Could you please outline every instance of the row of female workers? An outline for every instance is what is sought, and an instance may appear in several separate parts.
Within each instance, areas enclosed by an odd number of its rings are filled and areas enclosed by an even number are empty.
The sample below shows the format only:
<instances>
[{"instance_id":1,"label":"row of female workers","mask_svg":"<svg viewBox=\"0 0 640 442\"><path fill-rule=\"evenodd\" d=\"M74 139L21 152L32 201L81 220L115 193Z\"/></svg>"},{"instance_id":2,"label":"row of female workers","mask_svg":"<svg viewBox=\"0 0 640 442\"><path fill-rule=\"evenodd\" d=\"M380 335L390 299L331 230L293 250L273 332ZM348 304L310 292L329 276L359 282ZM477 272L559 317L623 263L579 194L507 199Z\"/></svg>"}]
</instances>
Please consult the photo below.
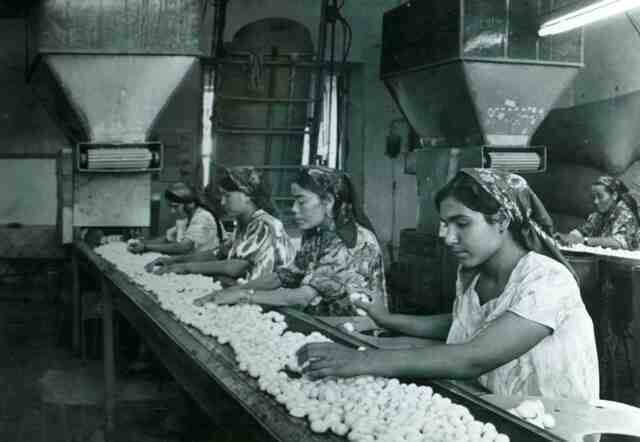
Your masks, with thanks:
<instances>
[{"instance_id":1,"label":"row of female workers","mask_svg":"<svg viewBox=\"0 0 640 442\"><path fill-rule=\"evenodd\" d=\"M348 176L326 167L303 167L291 187L294 219L303 232L300 249L295 253L291 241L274 212L258 171L247 167L227 168L219 180L222 207L237 220L237 233L228 247L216 247L216 221L197 206L195 195L180 186L168 190L166 196L176 210L185 210L190 218L183 242L176 245L164 240L142 242L133 252L155 251L174 255L151 261L146 270L158 273L196 273L247 280L194 301L199 305L209 302L221 304L249 303L299 308L312 315L339 317L356 315L356 309L364 309L379 328L395 332L400 337L376 338L377 350L357 351L334 343L308 344L297 353L308 377L371 375L420 378L474 379L491 392L504 395L528 395L586 400L598 398L599 376L593 324L580 295L577 276L560 251L554 235L552 221L543 204L520 175L489 169L463 169L437 193L436 204L441 219L443 240L459 263L453 313L425 316L393 314L388 311L382 255L373 228L359 205ZM587 223L591 229L608 224L600 219L607 215L599 212L597 222L592 216ZM366 303L351 298L350 293L366 294L373 302ZM592 238L595 230L579 230ZM609 239L618 240L618 232Z\"/></svg>"}]
</instances>

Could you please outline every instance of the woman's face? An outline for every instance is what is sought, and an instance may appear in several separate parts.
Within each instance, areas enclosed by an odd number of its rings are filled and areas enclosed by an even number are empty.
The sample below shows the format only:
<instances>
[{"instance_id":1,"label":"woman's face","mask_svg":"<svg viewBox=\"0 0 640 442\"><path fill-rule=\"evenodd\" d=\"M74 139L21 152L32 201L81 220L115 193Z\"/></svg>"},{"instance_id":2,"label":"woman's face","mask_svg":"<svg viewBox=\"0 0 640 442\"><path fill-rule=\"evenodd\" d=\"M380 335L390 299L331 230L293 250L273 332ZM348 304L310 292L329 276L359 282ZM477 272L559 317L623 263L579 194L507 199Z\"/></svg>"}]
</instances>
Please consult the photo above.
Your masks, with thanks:
<instances>
[{"instance_id":1,"label":"woman's face","mask_svg":"<svg viewBox=\"0 0 640 442\"><path fill-rule=\"evenodd\" d=\"M591 186L591 191L592 199L597 211L600 213L606 213L612 208L616 201L616 195L609 192L604 185L597 184Z\"/></svg>"},{"instance_id":2,"label":"woman's face","mask_svg":"<svg viewBox=\"0 0 640 442\"><path fill-rule=\"evenodd\" d=\"M250 198L242 192L238 191L228 191L221 188L221 198L220 202L221 206L227 215L234 217L248 213L253 208L250 204Z\"/></svg>"},{"instance_id":3,"label":"woman's face","mask_svg":"<svg viewBox=\"0 0 640 442\"><path fill-rule=\"evenodd\" d=\"M184 203L172 202L170 200L169 205L171 213L175 215L178 219L187 217L187 213L186 211L185 204Z\"/></svg>"},{"instance_id":4,"label":"woman's face","mask_svg":"<svg viewBox=\"0 0 640 442\"><path fill-rule=\"evenodd\" d=\"M294 202L292 210L294 214L295 221L301 229L306 230L319 226L325 222L330 215L332 206L330 202L324 200L317 194L303 188L294 182L291 186L292 194L294 198Z\"/></svg>"},{"instance_id":5,"label":"woman's face","mask_svg":"<svg viewBox=\"0 0 640 442\"><path fill-rule=\"evenodd\" d=\"M497 223L489 223L481 212L474 211L461 203L453 197L447 197L440 204L441 234L445 243L462 266L466 268L472 268L482 264L494 255L502 246L504 239L504 234L500 232L501 226Z\"/></svg>"}]
</instances>

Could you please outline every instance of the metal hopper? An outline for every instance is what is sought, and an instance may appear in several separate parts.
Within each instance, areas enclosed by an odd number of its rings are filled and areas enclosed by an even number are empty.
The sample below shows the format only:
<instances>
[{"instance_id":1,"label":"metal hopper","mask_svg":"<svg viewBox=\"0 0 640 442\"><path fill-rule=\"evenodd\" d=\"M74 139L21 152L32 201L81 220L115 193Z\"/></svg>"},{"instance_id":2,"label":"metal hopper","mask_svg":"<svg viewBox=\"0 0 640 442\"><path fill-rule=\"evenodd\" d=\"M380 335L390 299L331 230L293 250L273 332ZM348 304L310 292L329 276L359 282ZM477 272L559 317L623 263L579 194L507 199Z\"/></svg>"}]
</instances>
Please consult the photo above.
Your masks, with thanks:
<instances>
[{"instance_id":1,"label":"metal hopper","mask_svg":"<svg viewBox=\"0 0 640 442\"><path fill-rule=\"evenodd\" d=\"M72 140L74 150L78 146L147 146L154 123L189 71L196 66L201 50L201 0L178 0L170 2L151 2L144 0L73 0L41 0L30 17L31 39L36 47L32 64L32 80L50 96L52 106L61 126ZM74 173L73 188L62 188L64 194L73 191L73 226L148 226L150 221L150 173L104 174ZM67 201L63 210L64 223L70 222L71 204Z\"/></svg>"},{"instance_id":2,"label":"metal hopper","mask_svg":"<svg viewBox=\"0 0 640 442\"><path fill-rule=\"evenodd\" d=\"M572 81L582 64L583 37L580 30L552 37L538 38L537 33L539 17L549 10L552 2L516 2L504 0L440 0L427 2L409 2L387 12L384 17L381 77L400 109L420 138L422 149L417 151L417 171L421 205L418 225L424 231L435 234L438 223L437 213L432 203L433 193L462 166L486 166L489 150L495 158L522 158L530 161L532 149L529 145L530 139L564 90ZM544 148L539 160L544 161Z\"/></svg>"}]
</instances>

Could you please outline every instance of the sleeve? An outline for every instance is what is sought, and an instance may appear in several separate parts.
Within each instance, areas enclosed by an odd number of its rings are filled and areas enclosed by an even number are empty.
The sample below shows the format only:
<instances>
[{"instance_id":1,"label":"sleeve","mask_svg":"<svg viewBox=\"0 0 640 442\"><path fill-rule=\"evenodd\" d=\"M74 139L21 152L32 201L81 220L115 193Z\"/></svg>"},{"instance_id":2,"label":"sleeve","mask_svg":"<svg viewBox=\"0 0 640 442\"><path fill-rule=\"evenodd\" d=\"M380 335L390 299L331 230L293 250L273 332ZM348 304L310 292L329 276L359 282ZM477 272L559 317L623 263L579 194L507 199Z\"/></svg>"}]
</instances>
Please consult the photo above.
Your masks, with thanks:
<instances>
[{"instance_id":1,"label":"sleeve","mask_svg":"<svg viewBox=\"0 0 640 442\"><path fill-rule=\"evenodd\" d=\"M344 297L345 294L362 293L377 301L382 301L386 306L387 300L382 255L376 240L368 240L349 250L341 241L338 247L326 251L324 258L314 271L309 273L302 279L301 284L313 287L324 300L328 302Z\"/></svg>"},{"instance_id":2,"label":"sleeve","mask_svg":"<svg viewBox=\"0 0 640 442\"><path fill-rule=\"evenodd\" d=\"M305 275L304 271L298 266L299 256L300 252L299 251L295 258L289 265L283 266L275 270L281 283L282 287L287 288L296 288L300 286Z\"/></svg>"},{"instance_id":3,"label":"sleeve","mask_svg":"<svg viewBox=\"0 0 640 442\"><path fill-rule=\"evenodd\" d=\"M209 249L217 246L217 230L218 228L214 218L209 212L202 210L198 210L194 215L185 232L184 238L193 242L196 249L201 247L206 244L215 242L212 247L206 247Z\"/></svg>"},{"instance_id":4,"label":"sleeve","mask_svg":"<svg viewBox=\"0 0 640 442\"><path fill-rule=\"evenodd\" d=\"M240 242L234 245L234 249L233 258L242 259L250 262L251 268L249 271L249 279L253 279L259 276L273 272L275 260L275 251L273 245L273 237L271 229L267 223L257 220L249 225L245 234Z\"/></svg>"},{"instance_id":5,"label":"sleeve","mask_svg":"<svg viewBox=\"0 0 640 442\"><path fill-rule=\"evenodd\" d=\"M567 269L541 265L534 268L529 269L527 275L521 284L511 306L508 310L524 318L546 326L553 330L557 329L566 319L572 311L580 306L581 301L579 288L576 281Z\"/></svg>"},{"instance_id":6,"label":"sleeve","mask_svg":"<svg viewBox=\"0 0 640 442\"><path fill-rule=\"evenodd\" d=\"M620 204L615 208L614 218L611 229L611 237L619 243L622 248L628 249L630 245L627 239L632 232L629 231L634 229L635 217L629 208L626 205Z\"/></svg>"},{"instance_id":7,"label":"sleeve","mask_svg":"<svg viewBox=\"0 0 640 442\"><path fill-rule=\"evenodd\" d=\"M176 241L177 231L175 226L171 227L172 228L167 229L166 234L165 236L167 241L171 242L175 242Z\"/></svg>"},{"instance_id":8,"label":"sleeve","mask_svg":"<svg viewBox=\"0 0 640 442\"><path fill-rule=\"evenodd\" d=\"M598 213L591 213L587 218L586 222L575 228L584 236L597 236L597 231L598 231L597 227L599 215Z\"/></svg>"}]
</instances>

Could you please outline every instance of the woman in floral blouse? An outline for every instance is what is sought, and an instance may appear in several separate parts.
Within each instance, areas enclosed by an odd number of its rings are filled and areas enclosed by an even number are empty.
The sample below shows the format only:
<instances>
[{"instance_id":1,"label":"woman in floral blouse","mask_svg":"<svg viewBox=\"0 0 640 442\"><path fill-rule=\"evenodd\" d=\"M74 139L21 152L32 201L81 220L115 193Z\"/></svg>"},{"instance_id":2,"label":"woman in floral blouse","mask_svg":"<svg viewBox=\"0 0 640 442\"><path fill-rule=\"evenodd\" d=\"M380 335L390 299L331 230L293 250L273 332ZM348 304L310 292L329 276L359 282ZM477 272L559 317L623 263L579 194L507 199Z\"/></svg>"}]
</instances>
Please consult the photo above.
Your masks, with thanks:
<instances>
[{"instance_id":1,"label":"woman in floral blouse","mask_svg":"<svg viewBox=\"0 0 640 442\"><path fill-rule=\"evenodd\" d=\"M602 176L592 184L591 191L594 204L597 211L589 215L585 223L573 230L567 234L559 234L558 236L561 241L568 244L576 244L581 243L591 246L598 246L617 249L638 249L637 237L640 224L637 204L624 183L618 179L607 176Z\"/></svg>"},{"instance_id":2,"label":"woman in floral blouse","mask_svg":"<svg viewBox=\"0 0 640 442\"><path fill-rule=\"evenodd\" d=\"M197 305L212 301L221 304L230 304L247 301L260 304L282 306L298 306L309 314L325 316L353 316L357 313L349 295L357 293L366 295L376 302L386 305L386 291L382 255L371 224L358 205L352 185L347 175L332 169L314 166L303 168L292 185L292 192L294 199L293 211L296 222L303 231L301 247L291 265L282 267L272 274L241 286L214 293L196 301Z\"/></svg>"},{"instance_id":3,"label":"woman in floral blouse","mask_svg":"<svg viewBox=\"0 0 640 442\"><path fill-rule=\"evenodd\" d=\"M221 170L218 186L222 192L221 205L226 213L236 219L238 224L235 236L226 249L171 258L161 258L148 264L146 269L158 274L167 273L196 273L214 276L228 283L230 277L235 284L235 278L243 278L250 280L269 274L281 267L290 264L295 254L293 245L280 220L274 216L275 210L271 202L270 194L260 172L253 167L232 167Z\"/></svg>"},{"instance_id":4,"label":"woman in floral blouse","mask_svg":"<svg viewBox=\"0 0 640 442\"><path fill-rule=\"evenodd\" d=\"M165 200L169 203L171 211L175 214L178 219L175 226L167 230L165 237L150 239L140 239L128 245L128 250L133 253L157 252L165 254L176 255L209 251L218 248L223 240L223 233L221 224L217 218L203 203L194 189L190 186L182 182L177 182L169 186L165 192ZM184 234L179 238L177 225L179 221L186 221Z\"/></svg>"},{"instance_id":5,"label":"woman in floral blouse","mask_svg":"<svg viewBox=\"0 0 640 442\"><path fill-rule=\"evenodd\" d=\"M599 376L593 324L582 301L576 277L553 240L551 219L542 204L523 178L517 175L488 169L464 169L435 196L445 242L459 262L453 313L429 316L393 315L380 304L359 304L380 325L407 335L425 339L420 346L362 352L331 343L306 345L298 353L299 362L312 379L333 376L377 375L386 377L476 379L491 392L502 395L533 395L549 397L591 400L598 398Z\"/></svg>"}]
</instances>

